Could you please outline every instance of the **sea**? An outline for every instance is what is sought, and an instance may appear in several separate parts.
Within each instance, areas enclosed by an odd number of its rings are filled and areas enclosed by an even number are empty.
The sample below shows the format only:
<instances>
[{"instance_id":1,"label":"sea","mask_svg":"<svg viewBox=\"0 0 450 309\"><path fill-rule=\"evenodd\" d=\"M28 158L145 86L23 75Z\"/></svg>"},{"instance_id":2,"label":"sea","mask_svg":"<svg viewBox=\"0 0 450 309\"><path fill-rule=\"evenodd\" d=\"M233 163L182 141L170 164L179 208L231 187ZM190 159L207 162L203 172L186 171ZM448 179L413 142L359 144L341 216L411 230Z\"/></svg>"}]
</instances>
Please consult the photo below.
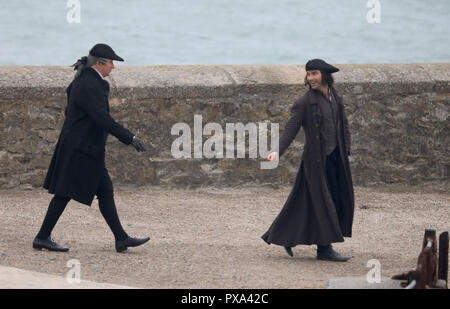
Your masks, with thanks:
<instances>
[{"instance_id":1,"label":"sea","mask_svg":"<svg viewBox=\"0 0 450 309\"><path fill-rule=\"evenodd\" d=\"M107 0L0 0L0 65L46 65L69 66L86 54L95 43L105 43L111 46L119 56L125 59L124 65L209 65L232 64L303 64L313 58L320 58L334 64L450 62L450 0L421 1L417 0L319 0L312 1L291 0Z\"/></svg>"}]
</instances>

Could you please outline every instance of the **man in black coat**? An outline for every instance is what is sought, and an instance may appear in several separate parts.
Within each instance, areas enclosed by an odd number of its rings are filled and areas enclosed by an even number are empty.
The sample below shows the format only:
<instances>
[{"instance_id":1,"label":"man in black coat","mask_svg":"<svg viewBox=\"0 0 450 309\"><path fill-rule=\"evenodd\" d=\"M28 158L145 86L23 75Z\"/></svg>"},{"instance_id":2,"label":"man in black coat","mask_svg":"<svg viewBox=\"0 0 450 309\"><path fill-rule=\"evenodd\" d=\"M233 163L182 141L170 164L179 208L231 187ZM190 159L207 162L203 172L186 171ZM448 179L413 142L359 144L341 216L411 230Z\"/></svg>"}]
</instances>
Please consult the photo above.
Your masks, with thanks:
<instances>
[{"instance_id":1,"label":"man in black coat","mask_svg":"<svg viewBox=\"0 0 450 309\"><path fill-rule=\"evenodd\" d=\"M333 86L332 73L340 70L320 59L312 59L306 65L306 72L305 83L309 86L310 90L294 102L289 119L280 139L279 148L280 153L274 152L268 156L268 160L277 160L286 150L302 126L305 132L305 145L299 170L297 174L294 186L283 208L268 230L261 238L269 244L273 243L284 246L289 255L294 256L291 247L301 244L317 244L317 259L335 261L347 261L349 257L342 256L333 249L331 243L344 241L343 237L351 237L354 208L354 194L348 154L350 156L350 134L342 97Z\"/></svg>"},{"instance_id":2,"label":"man in black coat","mask_svg":"<svg viewBox=\"0 0 450 309\"><path fill-rule=\"evenodd\" d=\"M150 237L140 238L130 237L123 229L119 219L114 201L112 183L105 165L105 147L108 134L112 134L125 144L134 146L137 151L146 151L144 145L135 135L115 121L109 114L109 83L104 79L114 68L113 60L124 61L107 44L96 44L90 51L88 56L80 59L74 66L77 71L74 79L67 88L68 103L65 112L65 120L45 179L44 186L50 193L54 194L41 228L33 242L33 248L38 249L44 248L53 251L68 251L68 248L61 246L51 239L51 232L70 199L74 200L86 205L90 206L95 195L97 195L100 210L115 237L115 246L117 251L121 252L132 246L138 246L148 241Z\"/></svg>"}]
</instances>

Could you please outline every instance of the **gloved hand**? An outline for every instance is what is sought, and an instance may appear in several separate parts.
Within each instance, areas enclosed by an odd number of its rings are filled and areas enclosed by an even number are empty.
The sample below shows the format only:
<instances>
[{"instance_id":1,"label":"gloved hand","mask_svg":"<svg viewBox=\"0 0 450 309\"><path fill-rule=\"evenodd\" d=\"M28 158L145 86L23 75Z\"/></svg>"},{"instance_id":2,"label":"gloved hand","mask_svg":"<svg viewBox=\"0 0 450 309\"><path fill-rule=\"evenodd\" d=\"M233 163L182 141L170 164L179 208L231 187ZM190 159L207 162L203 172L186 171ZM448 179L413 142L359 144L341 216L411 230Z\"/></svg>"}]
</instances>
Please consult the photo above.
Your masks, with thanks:
<instances>
[{"instance_id":1,"label":"gloved hand","mask_svg":"<svg viewBox=\"0 0 450 309\"><path fill-rule=\"evenodd\" d=\"M143 143L140 139L135 136L134 135L132 142L132 144L138 152L142 152L147 150L146 149Z\"/></svg>"}]
</instances>

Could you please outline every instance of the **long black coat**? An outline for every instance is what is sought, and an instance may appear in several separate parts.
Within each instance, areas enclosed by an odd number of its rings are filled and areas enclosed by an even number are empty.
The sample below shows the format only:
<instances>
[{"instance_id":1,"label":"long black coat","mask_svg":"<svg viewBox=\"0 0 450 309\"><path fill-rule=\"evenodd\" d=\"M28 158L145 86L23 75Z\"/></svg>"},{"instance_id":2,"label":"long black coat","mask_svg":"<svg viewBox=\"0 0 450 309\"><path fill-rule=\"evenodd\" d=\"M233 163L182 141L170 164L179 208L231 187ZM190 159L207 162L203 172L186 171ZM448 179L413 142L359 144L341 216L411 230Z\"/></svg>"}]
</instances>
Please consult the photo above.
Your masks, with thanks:
<instances>
[{"instance_id":1,"label":"long black coat","mask_svg":"<svg viewBox=\"0 0 450 309\"><path fill-rule=\"evenodd\" d=\"M125 144L130 144L133 138L133 134L114 120L109 113L109 85L93 68L87 68L75 79L71 83L66 90L68 103L65 112L66 117L47 173L43 187L53 194L69 197L79 202L90 206L98 188L105 164L105 147L108 133L112 134Z\"/></svg>"},{"instance_id":2,"label":"long black coat","mask_svg":"<svg viewBox=\"0 0 450 309\"><path fill-rule=\"evenodd\" d=\"M340 197L342 201L342 209L337 212L329 189L327 184L325 142L322 132L322 112L318 102L322 94L315 90L310 90L294 102L289 119L281 137L279 151L281 156L288 147L302 126L305 132L305 145L299 170L297 174L294 186L285 204L269 229L262 237L266 242L286 246L294 246L300 244L313 244L326 245L331 243L344 241L343 237L351 237L354 208L354 193L348 157L350 153L350 135L342 96L332 87L338 106L338 120L337 125L338 145L340 153L342 166L345 172L346 183L340 183Z\"/></svg>"}]
</instances>

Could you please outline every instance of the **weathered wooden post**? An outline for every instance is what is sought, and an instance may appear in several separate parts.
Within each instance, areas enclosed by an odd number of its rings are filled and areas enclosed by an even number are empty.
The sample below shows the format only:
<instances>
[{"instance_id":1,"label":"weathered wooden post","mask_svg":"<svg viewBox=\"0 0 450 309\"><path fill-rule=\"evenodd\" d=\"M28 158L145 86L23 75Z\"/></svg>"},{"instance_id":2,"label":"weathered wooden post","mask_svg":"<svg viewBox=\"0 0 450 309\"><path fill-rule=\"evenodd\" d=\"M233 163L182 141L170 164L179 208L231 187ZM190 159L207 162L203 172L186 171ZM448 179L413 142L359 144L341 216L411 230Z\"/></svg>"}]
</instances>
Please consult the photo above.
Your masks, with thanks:
<instances>
[{"instance_id":1,"label":"weathered wooden post","mask_svg":"<svg viewBox=\"0 0 450 309\"><path fill-rule=\"evenodd\" d=\"M442 280L445 281L445 288L449 289L448 288L448 262L449 240L449 235L448 231L444 231L446 232L441 233L439 237L439 251L438 272L438 280Z\"/></svg>"}]
</instances>

